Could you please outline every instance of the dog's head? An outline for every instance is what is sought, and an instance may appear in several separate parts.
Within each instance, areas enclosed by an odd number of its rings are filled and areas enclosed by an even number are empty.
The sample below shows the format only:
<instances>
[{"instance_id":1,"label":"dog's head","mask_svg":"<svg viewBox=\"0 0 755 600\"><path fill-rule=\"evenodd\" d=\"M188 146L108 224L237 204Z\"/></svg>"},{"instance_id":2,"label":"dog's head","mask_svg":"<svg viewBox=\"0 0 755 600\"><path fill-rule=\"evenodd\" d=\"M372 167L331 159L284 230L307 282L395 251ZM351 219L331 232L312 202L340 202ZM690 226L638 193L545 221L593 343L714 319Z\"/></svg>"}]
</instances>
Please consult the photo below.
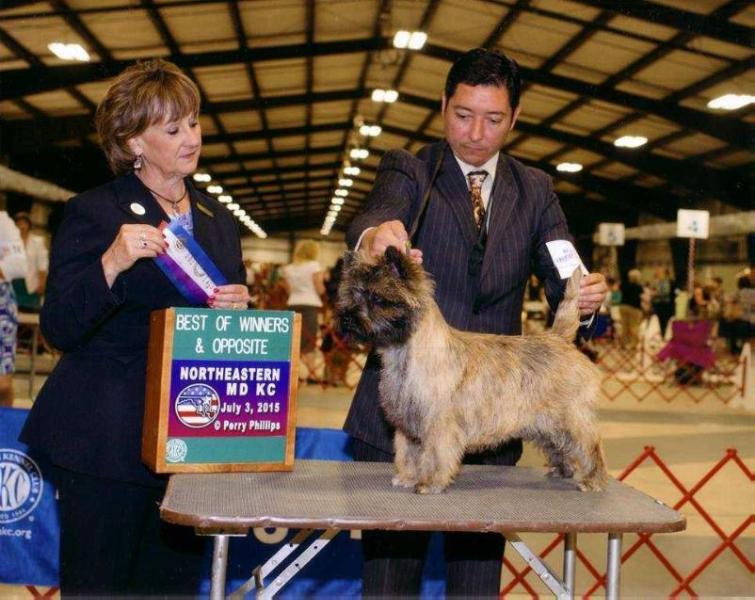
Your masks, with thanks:
<instances>
[{"instance_id":1,"label":"dog's head","mask_svg":"<svg viewBox=\"0 0 755 600\"><path fill-rule=\"evenodd\" d=\"M339 287L336 308L336 314L339 331L349 342L370 343L378 347L405 343L413 331L415 323L421 316L425 303L433 297L433 284L421 266L395 248L389 247L381 257L369 257L365 252L351 252L346 254L342 280Z\"/></svg>"}]
</instances>

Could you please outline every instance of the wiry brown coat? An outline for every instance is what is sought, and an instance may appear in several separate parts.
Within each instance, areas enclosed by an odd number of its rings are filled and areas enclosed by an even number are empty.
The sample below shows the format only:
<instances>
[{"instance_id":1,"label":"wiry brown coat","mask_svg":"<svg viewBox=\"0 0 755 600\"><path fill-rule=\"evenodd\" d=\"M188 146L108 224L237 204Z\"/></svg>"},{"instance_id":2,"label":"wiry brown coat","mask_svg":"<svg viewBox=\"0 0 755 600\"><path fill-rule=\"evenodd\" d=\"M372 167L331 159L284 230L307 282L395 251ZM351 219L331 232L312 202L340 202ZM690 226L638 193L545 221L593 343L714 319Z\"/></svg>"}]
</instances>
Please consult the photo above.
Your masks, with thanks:
<instances>
[{"instance_id":1,"label":"wiry brown coat","mask_svg":"<svg viewBox=\"0 0 755 600\"><path fill-rule=\"evenodd\" d=\"M373 343L382 359L380 400L388 419L396 429L394 443L396 452L394 485L412 487L419 493L438 493L447 487L459 472L463 454L494 447L508 439L517 437L535 442L547 455L552 476L571 477L578 471L581 490L603 490L607 478L595 414L595 406L601 379L595 366L571 344L578 325L579 313L577 305L580 273L574 272L557 312L552 330L525 337L464 332L448 326L433 298L433 283L422 268L391 247L382 258L373 259L363 255L350 255L339 292L338 311L341 332L359 341Z\"/></svg>"}]
</instances>

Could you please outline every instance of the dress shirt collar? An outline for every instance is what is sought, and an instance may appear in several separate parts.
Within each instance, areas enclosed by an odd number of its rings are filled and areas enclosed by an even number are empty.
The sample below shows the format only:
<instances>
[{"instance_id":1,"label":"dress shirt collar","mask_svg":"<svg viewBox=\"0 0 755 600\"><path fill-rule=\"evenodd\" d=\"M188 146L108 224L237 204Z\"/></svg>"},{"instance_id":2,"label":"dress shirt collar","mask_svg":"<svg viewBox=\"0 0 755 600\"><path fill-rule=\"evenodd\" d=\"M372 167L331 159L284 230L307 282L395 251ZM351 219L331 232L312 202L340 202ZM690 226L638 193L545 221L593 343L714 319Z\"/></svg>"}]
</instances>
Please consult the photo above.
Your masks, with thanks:
<instances>
[{"instance_id":1,"label":"dress shirt collar","mask_svg":"<svg viewBox=\"0 0 755 600\"><path fill-rule=\"evenodd\" d=\"M483 170L487 172L488 176L485 181L487 183L489 182L491 186L496 174L496 169L500 152L496 152L490 159L480 166L474 166L465 162L454 154L454 156L466 179L470 172Z\"/></svg>"}]
</instances>

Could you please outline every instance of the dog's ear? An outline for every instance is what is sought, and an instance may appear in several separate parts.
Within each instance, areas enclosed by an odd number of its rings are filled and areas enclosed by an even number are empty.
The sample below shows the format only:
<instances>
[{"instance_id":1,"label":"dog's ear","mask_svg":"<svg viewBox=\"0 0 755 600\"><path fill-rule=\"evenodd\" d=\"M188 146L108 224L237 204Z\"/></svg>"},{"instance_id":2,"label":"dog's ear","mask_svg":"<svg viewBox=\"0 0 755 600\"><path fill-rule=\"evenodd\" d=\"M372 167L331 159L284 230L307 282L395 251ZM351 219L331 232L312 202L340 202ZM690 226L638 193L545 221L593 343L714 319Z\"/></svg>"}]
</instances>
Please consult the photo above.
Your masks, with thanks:
<instances>
[{"instance_id":1,"label":"dog's ear","mask_svg":"<svg viewBox=\"0 0 755 600\"><path fill-rule=\"evenodd\" d=\"M389 246L385 252L385 262L387 266L391 268L392 272L401 279L405 279L408 274L408 257L395 247Z\"/></svg>"},{"instance_id":2,"label":"dog's ear","mask_svg":"<svg viewBox=\"0 0 755 600\"><path fill-rule=\"evenodd\" d=\"M346 251L343 256L344 261L343 266L344 269L349 269L353 264L356 259L356 251Z\"/></svg>"}]
</instances>

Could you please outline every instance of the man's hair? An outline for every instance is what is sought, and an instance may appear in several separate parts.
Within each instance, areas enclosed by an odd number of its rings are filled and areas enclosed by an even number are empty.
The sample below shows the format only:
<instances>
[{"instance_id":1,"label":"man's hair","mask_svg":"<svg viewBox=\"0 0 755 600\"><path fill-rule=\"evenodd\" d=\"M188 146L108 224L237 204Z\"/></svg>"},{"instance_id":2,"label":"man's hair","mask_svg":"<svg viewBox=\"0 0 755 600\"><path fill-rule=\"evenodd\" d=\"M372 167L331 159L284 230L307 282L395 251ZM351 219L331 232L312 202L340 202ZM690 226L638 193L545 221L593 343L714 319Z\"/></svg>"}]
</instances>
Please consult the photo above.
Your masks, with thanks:
<instances>
[{"instance_id":1,"label":"man's hair","mask_svg":"<svg viewBox=\"0 0 755 600\"><path fill-rule=\"evenodd\" d=\"M114 80L97 108L95 122L101 145L113 172L118 176L132 170L135 156L128 145L128 140L143 133L150 125L161 123L165 120L177 120L199 113L200 93L195 83L174 64L162 59L151 59L139 62L127 68Z\"/></svg>"},{"instance_id":2,"label":"man's hair","mask_svg":"<svg viewBox=\"0 0 755 600\"><path fill-rule=\"evenodd\" d=\"M452 97L460 83L472 86L484 85L488 86L505 87L507 90L512 111L518 107L521 89L521 79L518 65L516 61L497 51L493 51L482 48L476 48L467 52L456 61L449 71L446 81L444 93L447 101Z\"/></svg>"}]
</instances>

